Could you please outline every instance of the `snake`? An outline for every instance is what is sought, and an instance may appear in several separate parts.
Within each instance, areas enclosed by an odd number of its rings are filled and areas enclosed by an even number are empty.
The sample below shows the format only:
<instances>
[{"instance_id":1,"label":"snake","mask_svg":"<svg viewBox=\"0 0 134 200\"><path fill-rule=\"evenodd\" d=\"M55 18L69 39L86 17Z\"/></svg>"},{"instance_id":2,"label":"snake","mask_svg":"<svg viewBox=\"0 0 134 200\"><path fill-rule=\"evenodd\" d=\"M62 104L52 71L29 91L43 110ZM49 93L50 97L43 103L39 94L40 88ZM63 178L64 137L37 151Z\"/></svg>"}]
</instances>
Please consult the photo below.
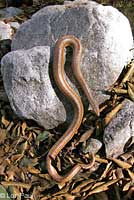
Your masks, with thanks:
<instances>
[{"instance_id":1,"label":"snake","mask_svg":"<svg viewBox=\"0 0 134 200\"><path fill-rule=\"evenodd\" d=\"M46 161L48 173L56 182L61 183L65 183L69 181L82 169L89 169L93 166L95 161L95 157L92 153L92 157L90 162L85 164L86 163L79 163L75 164L69 172L63 176L59 174L57 170L53 165L52 163L56 158L59 153L65 146L73 137L77 133L80 126L81 125L84 113L84 109L82 101L79 95L74 91L66 80L65 73L64 64L65 66L65 54L66 56L65 50L68 46L72 47L73 51L73 53L71 63L72 70L75 77L78 82L83 90L88 100L97 116L100 114L98 105L93 97L90 89L83 76L80 68L80 64L82 51L82 47L81 43L79 39L73 35L65 35L61 37L56 41L56 42L54 50L53 65L53 73L55 81L60 91L68 98L72 105L74 110L74 115L71 123L68 128L65 132L56 143L52 146L47 155Z\"/></svg>"}]
</instances>

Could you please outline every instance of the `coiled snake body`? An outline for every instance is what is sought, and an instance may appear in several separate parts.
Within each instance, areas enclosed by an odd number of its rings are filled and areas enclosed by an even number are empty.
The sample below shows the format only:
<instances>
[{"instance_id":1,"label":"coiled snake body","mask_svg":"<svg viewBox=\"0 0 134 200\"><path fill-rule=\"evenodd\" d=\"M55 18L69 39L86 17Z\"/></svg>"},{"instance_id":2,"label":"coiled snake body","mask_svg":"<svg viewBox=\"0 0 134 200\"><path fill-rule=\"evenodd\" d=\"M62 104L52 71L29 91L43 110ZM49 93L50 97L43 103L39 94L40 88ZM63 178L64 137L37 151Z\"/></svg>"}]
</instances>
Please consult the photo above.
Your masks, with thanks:
<instances>
[{"instance_id":1,"label":"coiled snake body","mask_svg":"<svg viewBox=\"0 0 134 200\"><path fill-rule=\"evenodd\" d=\"M91 92L82 74L80 69L80 65L81 53L82 49L80 41L74 36L72 35L66 35L62 37L56 42L56 44L54 52L54 64L53 62L54 77L57 84L57 85L63 94L69 99L73 106L74 110L74 117L72 122L67 130L63 135L52 147L49 152L47 156L47 168L50 175L55 181L64 183L68 181L74 177L82 168L84 169L88 169L92 167L95 161L95 159L93 155L92 156L92 161L88 164L77 164L64 176L59 175L57 171L52 164L52 160L54 160L58 154L77 132L81 124L84 112L83 104L82 103L81 98L77 94L70 86L67 82L65 78L64 66L65 62L65 49L67 46L71 46L73 48L72 67L74 75L77 80L82 88L96 114L99 116L99 109L95 101L92 96Z\"/></svg>"}]
</instances>

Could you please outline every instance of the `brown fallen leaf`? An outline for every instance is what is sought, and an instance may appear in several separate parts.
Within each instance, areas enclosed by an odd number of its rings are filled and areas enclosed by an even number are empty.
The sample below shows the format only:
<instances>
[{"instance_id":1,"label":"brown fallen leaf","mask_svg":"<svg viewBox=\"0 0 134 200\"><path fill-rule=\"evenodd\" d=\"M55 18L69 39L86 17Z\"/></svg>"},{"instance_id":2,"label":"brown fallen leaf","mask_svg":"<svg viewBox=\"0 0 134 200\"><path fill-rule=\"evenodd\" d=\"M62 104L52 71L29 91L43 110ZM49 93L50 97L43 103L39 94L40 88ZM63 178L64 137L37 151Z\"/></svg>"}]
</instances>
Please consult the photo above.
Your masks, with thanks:
<instances>
[{"instance_id":1,"label":"brown fallen leaf","mask_svg":"<svg viewBox=\"0 0 134 200\"><path fill-rule=\"evenodd\" d=\"M109 157L109 159L116 163L118 166L124 169L128 169L132 167L133 166L128 163L112 157Z\"/></svg>"},{"instance_id":2,"label":"brown fallen leaf","mask_svg":"<svg viewBox=\"0 0 134 200\"><path fill-rule=\"evenodd\" d=\"M123 191L128 191L132 183L130 182L132 181L130 181L126 183L123 188Z\"/></svg>"},{"instance_id":3,"label":"brown fallen leaf","mask_svg":"<svg viewBox=\"0 0 134 200\"><path fill-rule=\"evenodd\" d=\"M14 126L14 122L11 121L7 128L6 129L7 132L11 131L12 127Z\"/></svg>"},{"instance_id":4,"label":"brown fallen leaf","mask_svg":"<svg viewBox=\"0 0 134 200\"><path fill-rule=\"evenodd\" d=\"M40 170L39 170L32 166L28 166L28 171L33 174L40 174L41 173Z\"/></svg>"},{"instance_id":5,"label":"brown fallen leaf","mask_svg":"<svg viewBox=\"0 0 134 200\"><path fill-rule=\"evenodd\" d=\"M7 128L10 123L10 121L9 121L4 117L6 116L2 116L1 123Z\"/></svg>"},{"instance_id":6,"label":"brown fallen leaf","mask_svg":"<svg viewBox=\"0 0 134 200\"><path fill-rule=\"evenodd\" d=\"M79 140L78 143L82 143L86 141L86 140L90 138L90 137L94 131L94 129L96 128L92 127L83 134L82 135Z\"/></svg>"},{"instance_id":7,"label":"brown fallen leaf","mask_svg":"<svg viewBox=\"0 0 134 200\"><path fill-rule=\"evenodd\" d=\"M16 154L11 156L11 161L15 163L16 163L22 159L24 155L22 154Z\"/></svg>"},{"instance_id":8,"label":"brown fallen leaf","mask_svg":"<svg viewBox=\"0 0 134 200\"><path fill-rule=\"evenodd\" d=\"M128 93L127 89L123 89L118 87L114 87L116 88L113 88L113 90L117 95L120 94L127 94Z\"/></svg>"},{"instance_id":9,"label":"brown fallen leaf","mask_svg":"<svg viewBox=\"0 0 134 200\"><path fill-rule=\"evenodd\" d=\"M14 182L15 181L3 181L0 183L4 186L15 186L24 188L29 189L30 189L31 185L30 183Z\"/></svg>"},{"instance_id":10,"label":"brown fallen leaf","mask_svg":"<svg viewBox=\"0 0 134 200\"><path fill-rule=\"evenodd\" d=\"M132 83L128 82L127 81L128 93L129 97L134 103L134 85Z\"/></svg>"},{"instance_id":11,"label":"brown fallen leaf","mask_svg":"<svg viewBox=\"0 0 134 200\"><path fill-rule=\"evenodd\" d=\"M97 184L95 180L94 182L89 184L82 189L82 192L86 192L91 190L95 187L98 187L106 182L102 181L104 182L97 182Z\"/></svg>"},{"instance_id":12,"label":"brown fallen leaf","mask_svg":"<svg viewBox=\"0 0 134 200\"><path fill-rule=\"evenodd\" d=\"M49 197L45 197L41 198L41 195L39 186L34 186L32 194L30 200L39 200L43 199L43 198L47 200L48 198Z\"/></svg>"},{"instance_id":13,"label":"brown fallen leaf","mask_svg":"<svg viewBox=\"0 0 134 200\"><path fill-rule=\"evenodd\" d=\"M114 179L116 180L111 180L106 183L103 183L99 186L95 187L92 191L92 188L91 191L89 191L87 195L83 198L81 199L84 200L88 198L86 197L93 195L91 194L99 193L105 191L109 189L108 187L118 182L120 179Z\"/></svg>"},{"instance_id":14,"label":"brown fallen leaf","mask_svg":"<svg viewBox=\"0 0 134 200\"><path fill-rule=\"evenodd\" d=\"M7 134L7 133L6 129L1 129L0 127L0 144L3 144L6 138Z\"/></svg>"},{"instance_id":15,"label":"brown fallen leaf","mask_svg":"<svg viewBox=\"0 0 134 200\"><path fill-rule=\"evenodd\" d=\"M121 82L121 84L125 83L125 82L129 81L130 78L134 72L134 63L132 62L127 65L128 70Z\"/></svg>"},{"instance_id":16,"label":"brown fallen leaf","mask_svg":"<svg viewBox=\"0 0 134 200\"><path fill-rule=\"evenodd\" d=\"M6 177L7 175L6 181L14 181L16 178L16 180L21 179L21 169L17 166L11 164L6 171Z\"/></svg>"},{"instance_id":17,"label":"brown fallen leaf","mask_svg":"<svg viewBox=\"0 0 134 200\"><path fill-rule=\"evenodd\" d=\"M108 164L108 160L101 158L97 155L95 157L95 161L100 162L98 163L103 163Z\"/></svg>"},{"instance_id":18,"label":"brown fallen leaf","mask_svg":"<svg viewBox=\"0 0 134 200\"><path fill-rule=\"evenodd\" d=\"M18 148L19 152L23 155L25 154L25 151L28 151L29 147L28 141L24 141Z\"/></svg>"},{"instance_id":19,"label":"brown fallen leaf","mask_svg":"<svg viewBox=\"0 0 134 200\"><path fill-rule=\"evenodd\" d=\"M111 111L111 112L108 113L105 117L104 121L104 125L107 126L109 123L116 115L122 107L123 106L122 103L120 103L114 107Z\"/></svg>"},{"instance_id":20,"label":"brown fallen leaf","mask_svg":"<svg viewBox=\"0 0 134 200\"><path fill-rule=\"evenodd\" d=\"M106 167L99 180L102 180L104 177L105 179L108 173L112 167L111 168L112 162L109 162L106 166Z\"/></svg>"},{"instance_id":21,"label":"brown fallen leaf","mask_svg":"<svg viewBox=\"0 0 134 200\"><path fill-rule=\"evenodd\" d=\"M26 122L23 122L21 126L22 130L22 135L25 135L25 132L27 128L27 126Z\"/></svg>"},{"instance_id":22,"label":"brown fallen leaf","mask_svg":"<svg viewBox=\"0 0 134 200\"><path fill-rule=\"evenodd\" d=\"M129 175L131 180L132 180L132 183L134 183L134 173L128 169L126 169Z\"/></svg>"},{"instance_id":23,"label":"brown fallen leaf","mask_svg":"<svg viewBox=\"0 0 134 200\"><path fill-rule=\"evenodd\" d=\"M4 159L2 163L0 165L0 175L5 175L5 169L7 168L8 164L7 160Z\"/></svg>"},{"instance_id":24,"label":"brown fallen leaf","mask_svg":"<svg viewBox=\"0 0 134 200\"><path fill-rule=\"evenodd\" d=\"M92 179L88 179L90 180L86 180L79 184L76 188L71 191L72 195L73 194L80 192L82 189L83 188L88 185L94 182L96 180Z\"/></svg>"}]
</instances>

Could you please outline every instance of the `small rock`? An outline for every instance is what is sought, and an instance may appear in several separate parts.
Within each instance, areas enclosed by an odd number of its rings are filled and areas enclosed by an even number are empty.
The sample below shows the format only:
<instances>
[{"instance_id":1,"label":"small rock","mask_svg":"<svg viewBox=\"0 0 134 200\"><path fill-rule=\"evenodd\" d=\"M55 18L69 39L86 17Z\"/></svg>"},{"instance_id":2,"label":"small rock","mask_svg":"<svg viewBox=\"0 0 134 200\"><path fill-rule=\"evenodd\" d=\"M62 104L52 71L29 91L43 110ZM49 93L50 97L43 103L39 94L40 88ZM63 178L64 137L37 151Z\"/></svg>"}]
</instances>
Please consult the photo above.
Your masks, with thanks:
<instances>
[{"instance_id":1,"label":"small rock","mask_svg":"<svg viewBox=\"0 0 134 200\"><path fill-rule=\"evenodd\" d=\"M83 148L83 152L86 153L91 153L95 154L101 149L102 145L102 144L99 140L92 138L90 138L87 143L86 145L87 146Z\"/></svg>"},{"instance_id":2,"label":"small rock","mask_svg":"<svg viewBox=\"0 0 134 200\"><path fill-rule=\"evenodd\" d=\"M23 10L19 9L20 8L10 7L6 7L8 8L0 9L0 19L4 20L5 19L9 19L16 16L23 14Z\"/></svg>"},{"instance_id":3,"label":"small rock","mask_svg":"<svg viewBox=\"0 0 134 200\"><path fill-rule=\"evenodd\" d=\"M133 136L134 136L134 103L130 101L126 101L124 104L124 106L122 109L117 115L109 124L106 128L104 132L103 140L105 145L106 156L109 157L117 157L123 153L124 152L124 148L129 139Z\"/></svg>"},{"instance_id":4,"label":"small rock","mask_svg":"<svg viewBox=\"0 0 134 200\"><path fill-rule=\"evenodd\" d=\"M0 21L0 40L11 39L12 31L11 27L9 27L11 26L7 24L2 21Z\"/></svg>"},{"instance_id":5,"label":"small rock","mask_svg":"<svg viewBox=\"0 0 134 200\"><path fill-rule=\"evenodd\" d=\"M9 99L12 107L15 113L22 118L26 118L34 120L39 124L47 129L50 129L57 126L59 123L63 123L65 120L64 116L66 116L65 111L61 113L61 109L63 111L64 109L58 98L55 93L51 84L49 75L48 74L48 70L50 55L50 48L48 47L37 46L25 51L26 50L20 50L11 52L7 54L2 58L1 63L1 68L5 89ZM13 96L19 97L14 99Z\"/></svg>"}]
</instances>

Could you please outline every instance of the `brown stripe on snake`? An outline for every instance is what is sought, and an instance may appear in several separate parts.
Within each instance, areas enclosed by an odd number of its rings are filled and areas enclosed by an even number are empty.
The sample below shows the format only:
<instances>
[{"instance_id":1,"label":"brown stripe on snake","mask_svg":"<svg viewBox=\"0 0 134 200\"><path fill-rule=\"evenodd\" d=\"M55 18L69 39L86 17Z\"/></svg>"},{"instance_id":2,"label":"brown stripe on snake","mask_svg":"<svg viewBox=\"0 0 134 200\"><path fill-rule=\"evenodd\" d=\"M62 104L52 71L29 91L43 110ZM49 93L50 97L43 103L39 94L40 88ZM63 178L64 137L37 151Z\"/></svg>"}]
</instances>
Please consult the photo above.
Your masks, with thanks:
<instances>
[{"instance_id":1,"label":"brown stripe on snake","mask_svg":"<svg viewBox=\"0 0 134 200\"><path fill-rule=\"evenodd\" d=\"M94 155L92 153L92 158L90 163L88 164L80 163L82 164L77 164L64 176L59 175L57 171L52 164L52 162L56 157L59 153L72 138L77 132L81 124L83 118L84 110L83 105L81 99L77 94L70 86L67 82L65 78L64 63L65 65L65 48L69 46L73 48L72 66L73 72L75 77L79 83L88 99L88 100L96 114L99 116L99 110L98 106L92 96L90 89L87 84L82 74L80 69L80 65L81 53L82 49L80 41L74 36L72 35L66 35L62 37L56 42L56 44L54 52L54 60L53 67L54 77L57 84L57 85L63 94L69 99L73 106L74 110L74 117L72 121L72 122L67 130L63 135L52 147L49 152L47 156L47 168L50 175L55 181L64 183L70 180L82 169L88 169L92 167L94 165L95 159Z\"/></svg>"}]
</instances>

